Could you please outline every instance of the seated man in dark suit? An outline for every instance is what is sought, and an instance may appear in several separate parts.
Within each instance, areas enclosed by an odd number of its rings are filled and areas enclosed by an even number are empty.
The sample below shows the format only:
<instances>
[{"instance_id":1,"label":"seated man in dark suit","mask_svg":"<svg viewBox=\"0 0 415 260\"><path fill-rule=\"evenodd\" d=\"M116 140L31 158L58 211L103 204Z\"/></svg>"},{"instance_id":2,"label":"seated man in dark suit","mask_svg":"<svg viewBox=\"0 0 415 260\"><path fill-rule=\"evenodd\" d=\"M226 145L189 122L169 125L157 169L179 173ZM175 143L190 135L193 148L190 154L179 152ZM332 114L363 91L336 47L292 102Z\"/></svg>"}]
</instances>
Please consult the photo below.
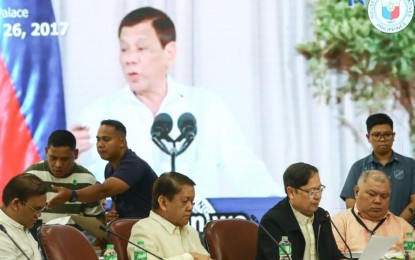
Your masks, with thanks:
<instances>
[{"instance_id":1,"label":"seated man in dark suit","mask_svg":"<svg viewBox=\"0 0 415 260\"><path fill-rule=\"evenodd\" d=\"M259 229L257 247L257 260L273 259L279 259L279 248L273 240L281 241L282 236L287 236L292 245L292 254L291 259L346 259L337 247L332 231L330 222L327 216L327 212L319 206L323 191L325 186L321 184L317 168L311 165L304 163L295 163L287 168L283 176L285 190L287 197L281 201L268 211L263 217L260 224L271 234L269 235L261 228Z\"/></svg>"}]
</instances>

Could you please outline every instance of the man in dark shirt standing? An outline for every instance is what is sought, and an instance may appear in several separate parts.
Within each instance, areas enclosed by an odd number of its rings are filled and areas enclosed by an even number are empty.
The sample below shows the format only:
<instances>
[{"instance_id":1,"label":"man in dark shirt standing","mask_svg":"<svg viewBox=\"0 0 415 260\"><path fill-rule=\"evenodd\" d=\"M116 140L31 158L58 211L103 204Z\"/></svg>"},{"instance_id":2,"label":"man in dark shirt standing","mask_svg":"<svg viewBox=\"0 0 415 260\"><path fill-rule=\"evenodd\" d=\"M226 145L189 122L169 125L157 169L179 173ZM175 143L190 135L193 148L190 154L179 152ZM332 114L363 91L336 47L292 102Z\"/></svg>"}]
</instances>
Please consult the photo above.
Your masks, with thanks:
<instances>
[{"instance_id":1,"label":"man in dark shirt standing","mask_svg":"<svg viewBox=\"0 0 415 260\"><path fill-rule=\"evenodd\" d=\"M348 174L342 190L340 196L345 202L347 208L352 208L356 201L354 189L358 182L360 175L364 172L370 170L378 170L386 173L389 177L391 184L391 191L389 208L392 213L403 218L415 228L415 221L411 213L410 209L415 207L415 159L399 154L392 149L395 138L395 133L393 129L393 120L387 114L381 113L369 115L366 121L367 131L366 137L373 149L371 154L355 162L352 166Z\"/></svg>"},{"instance_id":2,"label":"man in dark shirt standing","mask_svg":"<svg viewBox=\"0 0 415 260\"><path fill-rule=\"evenodd\" d=\"M52 187L58 192L56 196L51 199L48 206L52 207L63 203L67 201L74 202L76 201L87 202L108 197L112 197L113 203L110 210L107 215L107 221L119 218L131 217L142 218L148 217L151 207L151 192L153 184L157 176L150 166L130 149L128 149L126 137L126 128L121 122L114 120L103 120L98 130L97 137L97 150L101 158L108 161L105 170L105 176L106 180L101 184L92 185L83 189L72 191L62 187Z\"/></svg>"}]
</instances>

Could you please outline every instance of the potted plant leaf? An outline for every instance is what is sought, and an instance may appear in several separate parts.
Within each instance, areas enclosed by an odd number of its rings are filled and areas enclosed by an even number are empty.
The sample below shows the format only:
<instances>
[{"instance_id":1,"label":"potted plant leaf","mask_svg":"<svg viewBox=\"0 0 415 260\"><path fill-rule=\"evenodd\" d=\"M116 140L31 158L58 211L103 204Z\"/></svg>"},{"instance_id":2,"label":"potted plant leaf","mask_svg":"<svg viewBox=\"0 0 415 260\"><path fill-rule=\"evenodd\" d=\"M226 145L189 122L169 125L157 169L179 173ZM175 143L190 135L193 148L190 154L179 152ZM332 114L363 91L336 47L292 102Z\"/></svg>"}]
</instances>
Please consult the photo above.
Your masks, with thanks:
<instances>
[{"instance_id":1,"label":"potted plant leaf","mask_svg":"<svg viewBox=\"0 0 415 260\"><path fill-rule=\"evenodd\" d=\"M347 0L314 0L313 5L313 24L314 36L312 40L297 45L297 51L305 57L308 63L309 72L312 78L312 85L316 95L325 98L326 102L333 102L342 103L348 96L361 107L369 111L376 111L384 108L386 104L392 100L396 104L400 104L409 116L410 138L413 148L415 143L415 23L411 22L404 30L396 33L387 34L376 29L371 23L368 16L367 6L359 4L350 7ZM329 80L334 73L339 80Z\"/></svg>"}]
</instances>

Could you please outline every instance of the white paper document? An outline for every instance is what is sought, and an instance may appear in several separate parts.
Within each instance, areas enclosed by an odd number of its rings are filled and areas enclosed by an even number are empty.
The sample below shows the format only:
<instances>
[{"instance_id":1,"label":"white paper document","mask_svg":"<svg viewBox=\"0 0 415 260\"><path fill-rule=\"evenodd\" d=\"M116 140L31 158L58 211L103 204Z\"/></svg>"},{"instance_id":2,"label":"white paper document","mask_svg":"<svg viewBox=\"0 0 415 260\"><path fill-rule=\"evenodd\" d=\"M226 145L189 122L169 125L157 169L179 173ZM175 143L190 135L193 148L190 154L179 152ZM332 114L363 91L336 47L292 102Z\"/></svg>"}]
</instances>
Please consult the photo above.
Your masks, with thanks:
<instances>
[{"instance_id":1,"label":"white paper document","mask_svg":"<svg viewBox=\"0 0 415 260\"><path fill-rule=\"evenodd\" d=\"M398 239L398 237L382 237L374 235L373 235L369 241L368 245L367 246L360 257L359 260L368 260L381 259L388 250Z\"/></svg>"},{"instance_id":2,"label":"white paper document","mask_svg":"<svg viewBox=\"0 0 415 260\"><path fill-rule=\"evenodd\" d=\"M49 225L57 225L55 224L63 225L75 223L76 224L83 230L87 231L90 234L97 237L104 238L106 237L106 233L102 230L100 228L101 222L94 217L87 217L74 214L72 215L53 219L44 224Z\"/></svg>"},{"instance_id":3,"label":"white paper document","mask_svg":"<svg viewBox=\"0 0 415 260\"><path fill-rule=\"evenodd\" d=\"M57 224L64 225L68 224L68 223L71 218L71 216L65 216L67 217L62 217L53 219L49 221L46 223L44 224L49 225L53 225Z\"/></svg>"}]
</instances>

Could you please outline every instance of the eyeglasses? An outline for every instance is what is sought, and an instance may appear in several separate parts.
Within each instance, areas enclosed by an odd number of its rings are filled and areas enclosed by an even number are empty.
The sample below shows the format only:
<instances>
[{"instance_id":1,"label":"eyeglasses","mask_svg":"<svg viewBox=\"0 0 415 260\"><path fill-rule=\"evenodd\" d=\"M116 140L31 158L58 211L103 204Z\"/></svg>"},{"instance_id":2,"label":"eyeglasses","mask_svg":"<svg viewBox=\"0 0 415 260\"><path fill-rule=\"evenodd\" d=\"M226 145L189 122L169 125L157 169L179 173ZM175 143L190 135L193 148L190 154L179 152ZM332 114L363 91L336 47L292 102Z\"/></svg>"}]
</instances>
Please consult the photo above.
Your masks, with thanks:
<instances>
[{"instance_id":1,"label":"eyeglasses","mask_svg":"<svg viewBox=\"0 0 415 260\"><path fill-rule=\"evenodd\" d=\"M373 132L375 133L370 134L373 139L377 141L381 140L381 139L383 136L384 140L388 141L392 139L395 133L393 132L387 132L383 133L379 132Z\"/></svg>"},{"instance_id":2,"label":"eyeglasses","mask_svg":"<svg viewBox=\"0 0 415 260\"><path fill-rule=\"evenodd\" d=\"M43 211L47 209L47 203L43 208L37 209L36 209L26 203L25 201L21 200L22 203L32 209L35 215L40 216Z\"/></svg>"},{"instance_id":3,"label":"eyeglasses","mask_svg":"<svg viewBox=\"0 0 415 260\"><path fill-rule=\"evenodd\" d=\"M321 195L324 190L326 187L325 185L321 185L319 189L314 189L306 190L299 188L294 188L301 191L306 192L308 193L310 198L312 198L316 196L317 195Z\"/></svg>"}]
</instances>

